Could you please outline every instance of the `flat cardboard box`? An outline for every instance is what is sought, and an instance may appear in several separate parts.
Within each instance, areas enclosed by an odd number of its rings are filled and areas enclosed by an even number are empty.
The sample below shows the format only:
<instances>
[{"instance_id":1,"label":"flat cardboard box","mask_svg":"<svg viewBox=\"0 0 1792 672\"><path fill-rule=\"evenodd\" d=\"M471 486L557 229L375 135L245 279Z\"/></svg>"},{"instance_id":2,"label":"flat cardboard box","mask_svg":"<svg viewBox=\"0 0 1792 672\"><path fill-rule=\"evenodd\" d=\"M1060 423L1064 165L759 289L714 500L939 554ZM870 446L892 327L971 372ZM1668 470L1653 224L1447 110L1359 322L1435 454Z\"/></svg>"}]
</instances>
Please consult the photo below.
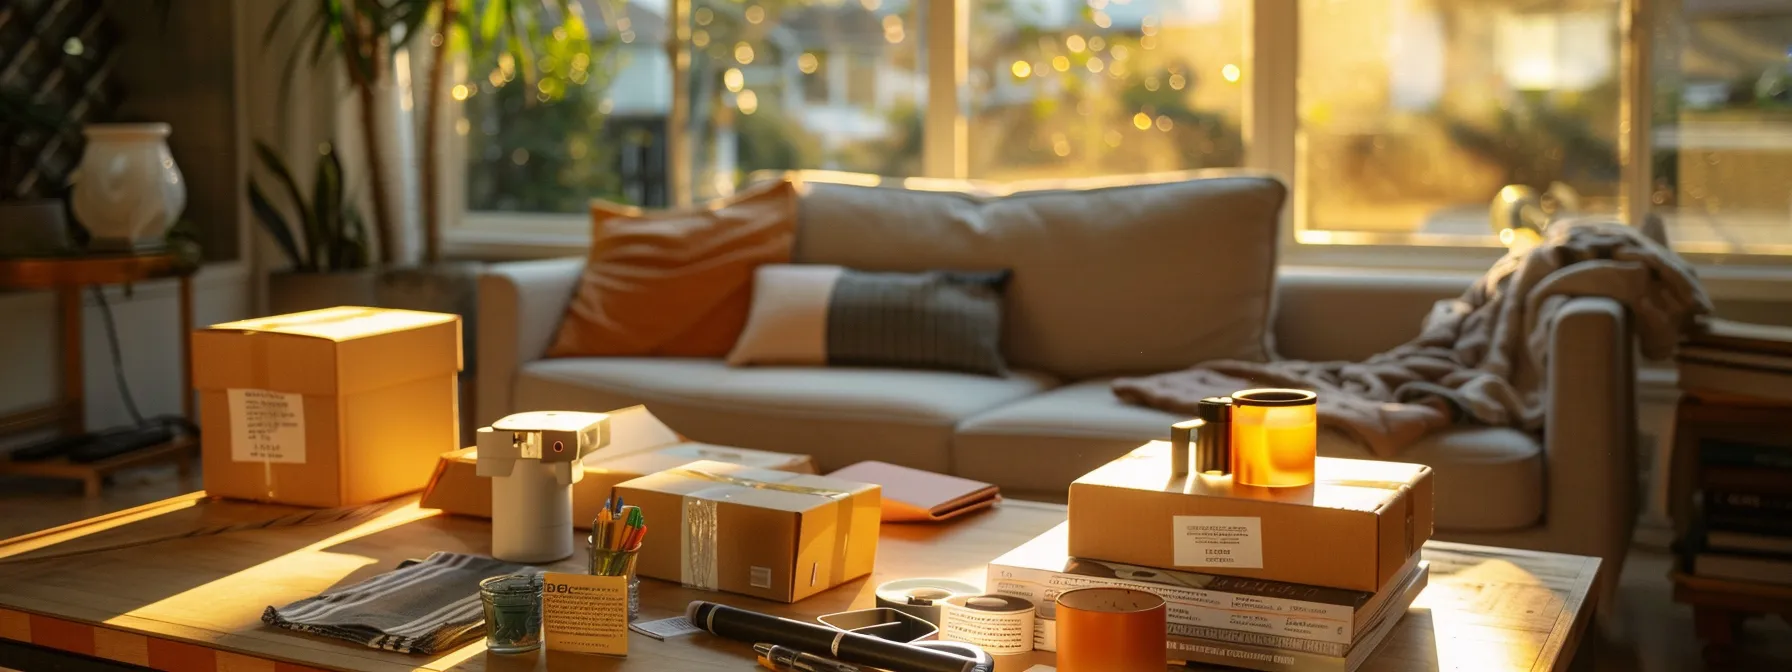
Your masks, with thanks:
<instances>
[{"instance_id":1,"label":"flat cardboard box","mask_svg":"<svg viewBox=\"0 0 1792 672\"><path fill-rule=\"evenodd\" d=\"M1231 478L1195 474L1181 480L1170 477L1168 442L1154 441L1077 479L1069 488L1070 556L1159 568L1187 569L1208 573L1373 592L1387 583L1432 534L1433 479L1431 469L1423 465L1380 461L1319 458L1314 485L1289 488L1268 488L1236 485Z\"/></svg>"},{"instance_id":2,"label":"flat cardboard box","mask_svg":"<svg viewBox=\"0 0 1792 672\"><path fill-rule=\"evenodd\" d=\"M717 461L700 461L625 482L616 488L629 504L641 507L649 531L635 568L643 576L784 602L794 602L873 572L881 514L879 486L824 477L758 469Z\"/></svg>"},{"instance_id":3,"label":"flat cardboard box","mask_svg":"<svg viewBox=\"0 0 1792 672\"><path fill-rule=\"evenodd\" d=\"M458 446L458 373L462 364L460 319L457 315L360 307L340 307L215 325L191 333L193 381L199 395L204 488L211 495L308 506L333 507L377 501L425 487L437 456Z\"/></svg>"},{"instance_id":4,"label":"flat cardboard box","mask_svg":"<svg viewBox=\"0 0 1792 672\"><path fill-rule=\"evenodd\" d=\"M729 462L747 466L803 474L816 473L810 456L744 449L681 441L679 435L661 422L643 405L610 412L610 444L585 456L581 462L584 477L573 485L574 523L580 529L588 529L616 485L641 476L703 460ZM492 509L490 480L476 475L477 448L470 447L441 454L419 504L451 513L490 519Z\"/></svg>"}]
</instances>

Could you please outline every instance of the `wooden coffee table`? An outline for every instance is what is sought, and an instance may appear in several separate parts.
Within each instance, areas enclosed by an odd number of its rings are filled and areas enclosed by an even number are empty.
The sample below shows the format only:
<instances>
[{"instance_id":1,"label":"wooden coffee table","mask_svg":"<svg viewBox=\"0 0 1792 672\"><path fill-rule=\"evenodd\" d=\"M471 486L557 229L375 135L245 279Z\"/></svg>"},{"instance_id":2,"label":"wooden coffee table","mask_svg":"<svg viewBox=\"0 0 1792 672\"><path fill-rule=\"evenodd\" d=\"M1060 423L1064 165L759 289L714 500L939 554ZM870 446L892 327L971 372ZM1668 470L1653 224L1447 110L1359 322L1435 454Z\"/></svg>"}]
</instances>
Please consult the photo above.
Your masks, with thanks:
<instances>
[{"instance_id":1,"label":"wooden coffee table","mask_svg":"<svg viewBox=\"0 0 1792 672\"><path fill-rule=\"evenodd\" d=\"M411 497L349 513L219 500L190 495L0 542L0 637L15 655L47 655L45 649L176 671L268 670L570 670L684 672L757 669L747 645L701 634L660 641L633 633L627 660L556 653L518 656L488 655L481 642L435 657L401 655L264 626L259 619L266 606L282 605L392 569L401 561L439 551L488 552L489 522L420 509ZM1433 566L1429 587L1364 669L1372 672L1432 670L1565 670L1592 611L1589 595L1600 562L1594 558L1433 542L1424 549ZM1065 520L1063 506L1011 501L948 525L883 525L876 574L791 605L643 580L642 619L680 615L690 600L710 600L805 620L827 613L873 606L875 585L898 578L941 575L982 584L987 561ZM1000 660L1001 672L1053 662L1050 654L1033 653ZM559 571L580 571L581 558L553 565ZM276 518L290 525L259 527Z\"/></svg>"}]
</instances>

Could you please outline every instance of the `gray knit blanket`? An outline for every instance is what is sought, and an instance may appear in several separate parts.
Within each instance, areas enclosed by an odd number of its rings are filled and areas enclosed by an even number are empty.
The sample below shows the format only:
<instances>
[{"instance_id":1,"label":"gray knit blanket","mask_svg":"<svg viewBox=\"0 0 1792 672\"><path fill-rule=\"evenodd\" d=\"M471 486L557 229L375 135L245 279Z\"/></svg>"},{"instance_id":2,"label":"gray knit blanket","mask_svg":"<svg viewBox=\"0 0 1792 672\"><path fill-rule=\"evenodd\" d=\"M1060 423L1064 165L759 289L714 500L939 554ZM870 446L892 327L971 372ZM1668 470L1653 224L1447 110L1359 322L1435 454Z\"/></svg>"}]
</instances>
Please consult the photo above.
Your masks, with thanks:
<instances>
[{"instance_id":1,"label":"gray knit blanket","mask_svg":"<svg viewBox=\"0 0 1792 672\"><path fill-rule=\"evenodd\" d=\"M1454 424L1477 424L1540 431L1546 415L1550 328L1558 311L1573 297L1609 297L1627 308L1644 356L1665 359L1699 316L1713 309L1689 265L1671 250L1632 227L1611 222L1569 221L1550 226L1537 246L1511 250L1462 296L1438 302L1423 322L1418 338L1362 362L1214 361L1187 370L1113 381L1112 391L1125 402L1194 416L1198 399L1255 387L1292 387L1317 391L1319 423L1353 436L1382 458L1391 457L1429 432Z\"/></svg>"},{"instance_id":2,"label":"gray knit blanket","mask_svg":"<svg viewBox=\"0 0 1792 672\"><path fill-rule=\"evenodd\" d=\"M436 552L423 561L369 578L362 582L276 608L267 606L261 620L278 627L359 643L369 647L412 654L434 654L450 650L483 635L485 628L478 583L489 577L541 570L481 556Z\"/></svg>"}]
</instances>

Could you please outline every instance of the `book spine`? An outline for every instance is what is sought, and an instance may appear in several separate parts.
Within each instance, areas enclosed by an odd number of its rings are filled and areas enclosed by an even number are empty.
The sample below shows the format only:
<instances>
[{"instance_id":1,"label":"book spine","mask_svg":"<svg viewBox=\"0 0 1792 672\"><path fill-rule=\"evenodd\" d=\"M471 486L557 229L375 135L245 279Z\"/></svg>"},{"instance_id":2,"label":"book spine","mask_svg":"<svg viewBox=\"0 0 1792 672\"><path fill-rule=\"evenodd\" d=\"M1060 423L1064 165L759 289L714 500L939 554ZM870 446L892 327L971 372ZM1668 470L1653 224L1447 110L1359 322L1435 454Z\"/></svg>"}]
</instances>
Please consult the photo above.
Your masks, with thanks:
<instances>
[{"instance_id":1,"label":"book spine","mask_svg":"<svg viewBox=\"0 0 1792 672\"><path fill-rule=\"evenodd\" d=\"M1348 651L1350 644L1326 642L1298 638L1200 626L1193 626L1171 623L1167 629L1172 641L1182 637L1295 651L1327 656L1343 657Z\"/></svg>"},{"instance_id":2,"label":"book spine","mask_svg":"<svg viewBox=\"0 0 1792 672\"><path fill-rule=\"evenodd\" d=\"M1166 656L1171 661L1184 661L1272 672L1350 672L1350 660L1346 657L1287 650L1250 644L1206 639L1171 634L1166 637ZM1035 648L1040 651L1053 652L1057 650L1055 621L1042 618L1035 621Z\"/></svg>"},{"instance_id":3,"label":"book spine","mask_svg":"<svg viewBox=\"0 0 1792 672\"><path fill-rule=\"evenodd\" d=\"M1704 489L1738 492L1792 496L1792 469L1775 469L1756 467L1740 467L1717 465L1706 465L1700 469L1699 482Z\"/></svg>"},{"instance_id":4,"label":"book spine","mask_svg":"<svg viewBox=\"0 0 1792 672\"><path fill-rule=\"evenodd\" d=\"M1727 512L1718 512L1708 511L1705 516L1708 527L1714 530L1736 531L1779 536L1792 536L1792 518L1754 512L1743 514Z\"/></svg>"},{"instance_id":5,"label":"book spine","mask_svg":"<svg viewBox=\"0 0 1792 672\"><path fill-rule=\"evenodd\" d=\"M1744 514L1757 513L1761 515L1777 516L1792 513L1792 497L1721 491L1706 491L1704 494L1708 510Z\"/></svg>"},{"instance_id":6,"label":"book spine","mask_svg":"<svg viewBox=\"0 0 1792 672\"><path fill-rule=\"evenodd\" d=\"M1058 594L1071 589L1087 587L1125 587L1150 592L1164 598L1168 604L1168 621L1175 625L1254 633L1349 646L1353 641L1355 610L1345 606L1246 595L1241 596L1215 591L1118 578L1069 574L1041 569L1005 566L991 563L986 584L990 592L1026 598L1039 605L1039 617L1055 618L1053 604Z\"/></svg>"},{"instance_id":7,"label":"book spine","mask_svg":"<svg viewBox=\"0 0 1792 672\"><path fill-rule=\"evenodd\" d=\"M1706 440L1699 443L1699 458L1704 464L1731 466L1781 468L1792 468L1792 448L1723 441L1714 441Z\"/></svg>"},{"instance_id":8,"label":"book spine","mask_svg":"<svg viewBox=\"0 0 1792 672\"><path fill-rule=\"evenodd\" d=\"M1235 643L1172 637L1168 642L1168 657L1172 660L1183 660L1216 665L1239 667L1267 672L1350 672L1349 660L1340 656L1327 656Z\"/></svg>"}]
</instances>

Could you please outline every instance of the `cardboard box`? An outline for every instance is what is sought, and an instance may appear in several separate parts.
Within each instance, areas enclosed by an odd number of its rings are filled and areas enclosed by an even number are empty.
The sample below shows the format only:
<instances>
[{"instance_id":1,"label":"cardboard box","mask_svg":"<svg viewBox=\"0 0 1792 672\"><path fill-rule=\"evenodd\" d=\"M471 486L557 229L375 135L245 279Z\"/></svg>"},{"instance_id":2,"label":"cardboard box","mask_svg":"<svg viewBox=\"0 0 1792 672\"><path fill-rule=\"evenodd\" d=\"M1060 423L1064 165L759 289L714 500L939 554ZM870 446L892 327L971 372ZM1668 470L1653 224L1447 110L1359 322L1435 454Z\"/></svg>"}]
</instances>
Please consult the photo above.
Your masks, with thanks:
<instances>
[{"instance_id":1,"label":"cardboard box","mask_svg":"<svg viewBox=\"0 0 1792 672\"><path fill-rule=\"evenodd\" d=\"M610 443L603 448L585 456L581 463L584 475L573 487L573 519L578 529L588 529L616 485L635 478L702 460L723 461L756 468L807 474L816 473L810 456L744 449L681 441L679 435L661 422L642 405L610 412ZM491 518L491 481L476 474L477 449L470 447L441 454L421 499L421 506L461 515Z\"/></svg>"},{"instance_id":2,"label":"cardboard box","mask_svg":"<svg viewBox=\"0 0 1792 672\"><path fill-rule=\"evenodd\" d=\"M211 495L330 508L374 501L421 489L427 482L437 455L458 445L458 373L462 363L460 319L457 315L360 307L341 307L221 324L192 332L193 383L199 394L204 486Z\"/></svg>"},{"instance_id":3,"label":"cardboard box","mask_svg":"<svg viewBox=\"0 0 1792 672\"><path fill-rule=\"evenodd\" d=\"M872 572L881 518L880 487L830 478L750 468L724 462L700 461L625 482L616 488L629 504L641 507L650 532L638 557L636 571L643 576L791 603Z\"/></svg>"},{"instance_id":4,"label":"cardboard box","mask_svg":"<svg viewBox=\"0 0 1792 672\"><path fill-rule=\"evenodd\" d=\"M1379 461L1318 458L1316 484L1292 488L1269 488L1235 485L1231 477L1191 476L1186 481L1169 479L1169 443L1156 440L1075 480L1069 488L1070 554L1075 557L1371 592L1386 584L1432 534L1433 471L1422 465Z\"/></svg>"}]
</instances>

